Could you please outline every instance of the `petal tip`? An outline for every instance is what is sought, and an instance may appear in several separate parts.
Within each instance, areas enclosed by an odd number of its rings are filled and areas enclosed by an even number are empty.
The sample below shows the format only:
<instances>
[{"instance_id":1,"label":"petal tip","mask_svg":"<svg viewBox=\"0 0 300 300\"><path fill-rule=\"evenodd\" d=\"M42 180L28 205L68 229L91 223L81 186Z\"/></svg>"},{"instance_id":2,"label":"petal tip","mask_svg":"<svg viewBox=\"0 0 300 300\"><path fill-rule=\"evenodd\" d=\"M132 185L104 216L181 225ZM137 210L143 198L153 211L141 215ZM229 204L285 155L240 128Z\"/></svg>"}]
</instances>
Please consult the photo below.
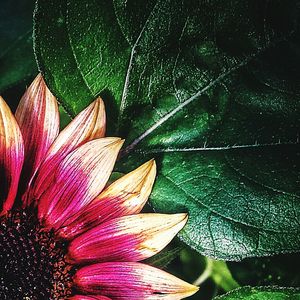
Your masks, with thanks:
<instances>
[{"instance_id":1,"label":"petal tip","mask_svg":"<svg viewBox=\"0 0 300 300\"><path fill-rule=\"evenodd\" d=\"M37 93L37 89L39 88L41 89L45 89L45 91L50 93L50 92L44 80L44 79L40 72L34 79L30 85L25 93L25 95L28 90L29 94L31 91L34 95L34 93ZM52 94L51 95L52 97Z\"/></svg>"},{"instance_id":2,"label":"petal tip","mask_svg":"<svg viewBox=\"0 0 300 300\"><path fill-rule=\"evenodd\" d=\"M157 167L156 162L154 158L153 158L151 159L147 162L144 164L148 167L146 168L149 168L149 171L153 169L153 171L154 169L156 174L156 171Z\"/></svg>"},{"instance_id":3,"label":"petal tip","mask_svg":"<svg viewBox=\"0 0 300 300\"><path fill-rule=\"evenodd\" d=\"M0 108L3 108L1 109L5 108L6 109L8 107L3 97L0 95Z\"/></svg>"},{"instance_id":4,"label":"petal tip","mask_svg":"<svg viewBox=\"0 0 300 300\"><path fill-rule=\"evenodd\" d=\"M193 295L199 291L199 287L194 285L190 284L187 283L188 287L187 285L185 297L188 297Z\"/></svg>"},{"instance_id":5,"label":"petal tip","mask_svg":"<svg viewBox=\"0 0 300 300\"><path fill-rule=\"evenodd\" d=\"M96 113L96 114L102 118L103 118L102 121L103 122L105 123L105 107L104 102L101 97L98 97L98 98L92 102L91 107L92 105L93 109Z\"/></svg>"},{"instance_id":6,"label":"petal tip","mask_svg":"<svg viewBox=\"0 0 300 300\"><path fill-rule=\"evenodd\" d=\"M172 226L176 227L178 233L184 226L185 226L188 220L188 214L186 213L179 213L175 214L165 215L169 220Z\"/></svg>"},{"instance_id":7,"label":"petal tip","mask_svg":"<svg viewBox=\"0 0 300 300\"><path fill-rule=\"evenodd\" d=\"M123 145L125 141L125 140L118 137L113 137L112 136L111 141L108 145L110 147L117 150L117 151L120 150Z\"/></svg>"},{"instance_id":8,"label":"petal tip","mask_svg":"<svg viewBox=\"0 0 300 300\"><path fill-rule=\"evenodd\" d=\"M136 178L143 178L144 184L145 186L147 183L148 182L152 184L148 184L151 186L151 190L154 182L154 180L156 176L156 163L154 159L151 159L139 167L135 170L130 173L135 174Z\"/></svg>"},{"instance_id":9,"label":"petal tip","mask_svg":"<svg viewBox=\"0 0 300 300\"><path fill-rule=\"evenodd\" d=\"M179 223L182 223L183 225L183 226L187 223L188 219L188 213L179 213L175 215L178 217Z\"/></svg>"},{"instance_id":10,"label":"petal tip","mask_svg":"<svg viewBox=\"0 0 300 300\"><path fill-rule=\"evenodd\" d=\"M96 106L96 105L100 107L103 106L104 106L104 102L102 98L100 96L96 98L93 103L94 103L94 106Z\"/></svg>"}]
</instances>

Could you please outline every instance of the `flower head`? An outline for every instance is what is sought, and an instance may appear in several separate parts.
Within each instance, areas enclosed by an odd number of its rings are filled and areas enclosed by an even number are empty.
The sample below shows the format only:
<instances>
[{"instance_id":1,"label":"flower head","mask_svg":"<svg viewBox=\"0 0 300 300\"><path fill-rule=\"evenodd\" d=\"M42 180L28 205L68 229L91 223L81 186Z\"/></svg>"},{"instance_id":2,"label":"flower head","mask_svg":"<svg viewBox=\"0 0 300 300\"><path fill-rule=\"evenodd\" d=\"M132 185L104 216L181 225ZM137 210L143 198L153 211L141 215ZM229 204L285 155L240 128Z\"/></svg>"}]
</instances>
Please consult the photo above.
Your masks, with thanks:
<instances>
[{"instance_id":1,"label":"flower head","mask_svg":"<svg viewBox=\"0 0 300 300\"><path fill-rule=\"evenodd\" d=\"M140 213L151 192L156 173L155 161L151 160L109 185L107 183L123 142L119 137L105 137L105 114L104 105L100 97L76 117L63 131L59 133L59 114L56 100L46 86L39 74L22 98L14 116L5 102L0 98L0 241L1 248L0 261L0 299L71 299L75 300L110 299L182 299L197 292L197 288L163 271L139 262L156 254L170 241L185 224L187 220L186 214L169 215L149 213Z\"/></svg>"}]
</instances>

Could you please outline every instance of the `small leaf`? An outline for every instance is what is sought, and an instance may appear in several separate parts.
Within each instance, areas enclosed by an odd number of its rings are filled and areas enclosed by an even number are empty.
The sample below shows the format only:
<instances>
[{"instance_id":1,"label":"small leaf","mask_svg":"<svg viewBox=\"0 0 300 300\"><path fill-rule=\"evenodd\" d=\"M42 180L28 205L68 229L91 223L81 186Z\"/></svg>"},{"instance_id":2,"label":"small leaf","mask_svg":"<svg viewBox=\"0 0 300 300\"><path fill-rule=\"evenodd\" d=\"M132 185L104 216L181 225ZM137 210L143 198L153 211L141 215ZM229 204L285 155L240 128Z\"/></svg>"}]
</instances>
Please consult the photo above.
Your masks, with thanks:
<instances>
[{"instance_id":1,"label":"small leaf","mask_svg":"<svg viewBox=\"0 0 300 300\"><path fill-rule=\"evenodd\" d=\"M219 300L300 300L300 290L291 288L273 287L244 287L232 291L222 296L214 298Z\"/></svg>"},{"instance_id":2,"label":"small leaf","mask_svg":"<svg viewBox=\"0 0 300 300\"><path fill-rule=\"evenodd\" d=\"M229 291L231 290L239 287L238 283L236 282L227 266L226 262L213 260L212 263L212 268L211 277L216 284L218 286L224 290L225 291Z\"/></svg>"}]
</instances>

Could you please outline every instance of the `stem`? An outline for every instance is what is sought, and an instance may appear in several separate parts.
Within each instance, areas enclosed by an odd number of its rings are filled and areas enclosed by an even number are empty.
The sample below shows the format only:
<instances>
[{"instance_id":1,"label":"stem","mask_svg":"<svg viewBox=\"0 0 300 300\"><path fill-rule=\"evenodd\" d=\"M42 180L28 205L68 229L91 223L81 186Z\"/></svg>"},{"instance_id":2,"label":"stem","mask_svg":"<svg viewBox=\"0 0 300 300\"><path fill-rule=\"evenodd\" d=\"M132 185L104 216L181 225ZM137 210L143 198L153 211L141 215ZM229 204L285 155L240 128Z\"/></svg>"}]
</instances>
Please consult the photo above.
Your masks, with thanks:
<instances>
[{"instance_id":1,"label":"stem","mask_svg":"<svg viewBox=\"0 0 300 300\"><path fill-rule=\"evenodd\" d=\"M211 278L215 283L216 285L220 287L226 292L239 287L239 284L236 282L227 266L226 262L222 261L215 260L208 258L206 258L206 266L204 272L195 280L193 284L198 286L204 283L207 279Z\"/></svg>"},{"instance_id":2,"label":"stem","mask_svg":"<svg viewBox=\"0 0 300 300\"><path fill-rule=\"evenodd\" d=\"M198 286L202 284L204 282L212 275L213 267L213 261L211 259L207 258L206 259L206 266L204 272L192 283L197 286Z\"/></svg>"}]
</instances>

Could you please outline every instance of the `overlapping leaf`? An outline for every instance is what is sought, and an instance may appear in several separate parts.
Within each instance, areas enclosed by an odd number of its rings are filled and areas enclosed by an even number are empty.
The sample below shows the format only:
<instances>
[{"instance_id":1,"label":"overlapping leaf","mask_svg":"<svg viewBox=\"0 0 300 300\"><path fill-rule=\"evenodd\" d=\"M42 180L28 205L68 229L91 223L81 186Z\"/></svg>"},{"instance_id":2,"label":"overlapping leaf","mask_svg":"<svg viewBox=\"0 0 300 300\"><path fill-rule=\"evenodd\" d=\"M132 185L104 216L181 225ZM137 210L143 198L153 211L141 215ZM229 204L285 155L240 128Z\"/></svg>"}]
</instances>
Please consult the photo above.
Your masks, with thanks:
<instances>
[{"instance_id":1,"label":"overlapping leaf","mask_svg":"<svg viewBox=\"0 0 300 300\"><path fill-rule=\"evenodd\" d=\"M234 260L250 256L262 256L277 253L300 251L299 218L300 210L298 182L299 178L296 162L298 154L297 143L300 86L299 75L300 55L298 34L298 12L295 0L288 5L283 1L152 1L64 1L37 1L35 20L35 48L39 66L49 86L64 104L69 113L75 115L99 94L103 95L108 111L109 133L126 137L127 146L119 163L120 171L125 172L152 156L156 157L159 167L159 173L152 197L152 203L157 210L168 212L189 211L190 221L181 236L184 241L202 253L214 257Z\"/></svg>"}]
</instances>

